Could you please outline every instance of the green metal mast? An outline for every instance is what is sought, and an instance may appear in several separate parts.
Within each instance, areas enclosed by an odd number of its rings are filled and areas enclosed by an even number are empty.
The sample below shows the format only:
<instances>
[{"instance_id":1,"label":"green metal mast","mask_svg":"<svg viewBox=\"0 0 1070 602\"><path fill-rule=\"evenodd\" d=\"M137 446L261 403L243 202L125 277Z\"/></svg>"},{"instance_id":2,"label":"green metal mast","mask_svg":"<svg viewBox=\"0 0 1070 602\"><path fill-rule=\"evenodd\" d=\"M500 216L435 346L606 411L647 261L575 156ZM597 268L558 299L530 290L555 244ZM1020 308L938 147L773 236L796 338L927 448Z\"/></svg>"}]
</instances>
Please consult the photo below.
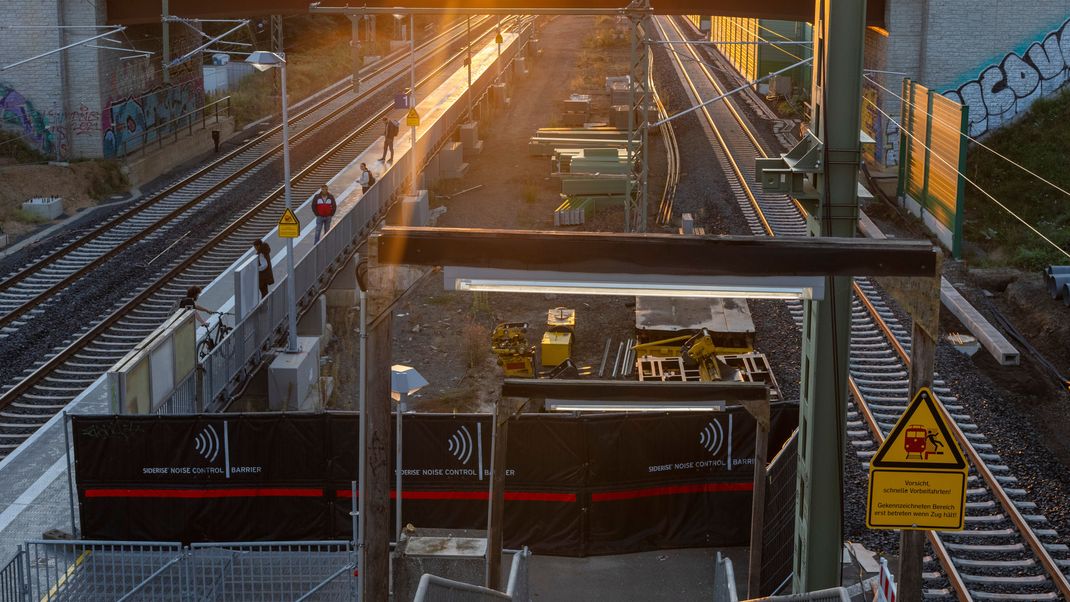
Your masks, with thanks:
<instances>
[{"instance_id":1,"label":"green metal mast","mask_svg":"<svg viewBox=\"0 0 1070 602\"><path fill-rule=\"evenodd\" d=\"M828 279L824 299L805 302L804 313L794 568L794 591L800 593L841 586L843 460L846 435L846 408L851 316L851 280L842 277ZM781 158L757 159L757 175L765 190L788 193L807 208L809 233L813 236L854 237L858 218L858 171L861 159L861 97L866 0L817 0L814 23L815 54L812 99L813 109L810 132L795 148Z\"/></svg>"}]
</instances>

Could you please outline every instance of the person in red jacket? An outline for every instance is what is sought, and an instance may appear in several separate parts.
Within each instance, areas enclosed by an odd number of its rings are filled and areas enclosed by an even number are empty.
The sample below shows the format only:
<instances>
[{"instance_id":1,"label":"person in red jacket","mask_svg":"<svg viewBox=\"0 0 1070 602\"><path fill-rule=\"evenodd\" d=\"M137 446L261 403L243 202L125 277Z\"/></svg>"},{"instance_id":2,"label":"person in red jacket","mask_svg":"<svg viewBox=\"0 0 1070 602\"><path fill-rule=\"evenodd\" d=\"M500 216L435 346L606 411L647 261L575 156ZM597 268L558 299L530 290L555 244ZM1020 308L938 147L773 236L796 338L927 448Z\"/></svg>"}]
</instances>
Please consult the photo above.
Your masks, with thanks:
<instances>
[{"instance_id":1,"label":"person in red jacket","mask_svg":"<svg viewBox=\"0 0 1070 602\"><path fill-rule=\"evenodd\" d=\"M319 192L312 198L312 206L313 212L316 218L315 243L318 243L321 237L321 233L325 233L330 229L330 225L337 208L335 197L330 193L326 184L324 184Z\"/></svg>"}]
</instances>

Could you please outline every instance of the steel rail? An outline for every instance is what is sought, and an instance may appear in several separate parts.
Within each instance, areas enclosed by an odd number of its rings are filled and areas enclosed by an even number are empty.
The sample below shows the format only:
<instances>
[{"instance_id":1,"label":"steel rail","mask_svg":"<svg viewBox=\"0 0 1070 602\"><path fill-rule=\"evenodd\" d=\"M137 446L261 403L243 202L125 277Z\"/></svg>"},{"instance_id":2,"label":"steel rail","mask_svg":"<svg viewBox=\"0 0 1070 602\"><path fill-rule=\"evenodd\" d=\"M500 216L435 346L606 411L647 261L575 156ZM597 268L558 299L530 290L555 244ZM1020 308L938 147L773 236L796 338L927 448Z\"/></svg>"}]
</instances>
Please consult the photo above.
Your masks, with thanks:
<instances>
[{"instance_id":1,"label":"steel rail","mask_svg":"<svg viewBox=\"0 0 1070 602\"><path fill-rule=\"evenodd\" d=\"M975 468L1016 527L1021 537L1025 540L1064 599L1070 600L1070 584L1057 564L981 456L941 401L937 399L939 410L970 458ZM974 598L937 531L926 531L935 555L951 585L960 600L971 602ZM896 355L908 368L910 364L909 354L870 299L856 281L852 286L861 304L880 330ZM876 419L854 377L849 375L848 386L859 403L855 404L860 410L878 443L884 442L884 436ZM767 154L747 123L726 98L725 104L741 128L763 157ZM708 123L715 132L736 174L741 173L713 120L704 107ZM760 215L763 211L750 191L750 183L743 178L738 178L751 204ZM702 62L697 61L717 91L723 88ZM684 74L695 96L700 97L697 88L681 64L680 72ZM801 218L806 220L807 214L797 200L791 199ZM764 216L761 223L768 234L775 236ZM681 38L685 37L677 24L670 17L670 23ZM658 27L664 37L665 32L658 20ZM679 63L679 57L673 57Z\"/></svg>"},{"instance_id":2,"label":"steel rail","mask_svg":"<svg viewBox=\"0 0 1070 602\"><path fill-rule=\"evenodd\" d=\"M104 234L117 225L129 220L168 196L203 178L211 172L221 168L242 154L280 132L280 124L273 127L162 190L83 235L57 248L0 282L0 291L5 290L47 267L56 261ZM283 148L281 143L269 149L243 167L235 174L203 194L180 206L161 219L161 224L190 208L240 175L261 164ZM364 92L327 115L290 136L291 144L313 132L316 128L364 99L369 92ZM339 89L292 116L288 122L294 126L301 120L350 91L343 83ZM385 64L369 66L369 73L362 74L362 78L372 78L383 74L403 63L408 54L399 50L395 56L387 60ZM453 42L463 25L458 24L422 44L419 49L424 50L453 34ZM8 315L0 316L0 327L10 321ZM392 79L400 78L404 73L400 73ZM420 61L427 61L432 57L425 57Z\"/></svg>"},{"instance_id":3,"label":"steel rail","mask_svg":"<svg viewBox=\"0 0 1070 602\"><path fill-rule=\"evenodd\" d=\"M680 175L679 166L679 149L675 131L671 124L665 122L660 128L666 153L667 169L664 188L656 219L656 223L663 226L669 225L672 219L673 205ZM650 90L660 119L668 114L666 108L651 77ZM653 73L653 53L649 53L648 73Z\"/></svg>"},{"instance_id":4,"label":"steel rail","mask_svg":"<svg viewBox=\"0 0 1070 602\"><path fill-rule=\"evenodd\" d=\"M190 255L182 260L165 274L158 278L130 300L111 313L0 396L0 409L5 408L90 344L96 338L103 334L139 305L166 286L179 275L226 240L243 225L252 220L283 196L284 186L280 185L262 200L224 228ZM359 127L307 165L291 178L291 185L296 186L317 167L327 162L344 147L376 125L379 120L391 110L392 102L378 110ZM438 67L419 81L417 85L423 85L435 77L465 54L463 50L452 55ZM491 34L487 32L476 39L481 39Z\"/></svg>"}]
</instances>

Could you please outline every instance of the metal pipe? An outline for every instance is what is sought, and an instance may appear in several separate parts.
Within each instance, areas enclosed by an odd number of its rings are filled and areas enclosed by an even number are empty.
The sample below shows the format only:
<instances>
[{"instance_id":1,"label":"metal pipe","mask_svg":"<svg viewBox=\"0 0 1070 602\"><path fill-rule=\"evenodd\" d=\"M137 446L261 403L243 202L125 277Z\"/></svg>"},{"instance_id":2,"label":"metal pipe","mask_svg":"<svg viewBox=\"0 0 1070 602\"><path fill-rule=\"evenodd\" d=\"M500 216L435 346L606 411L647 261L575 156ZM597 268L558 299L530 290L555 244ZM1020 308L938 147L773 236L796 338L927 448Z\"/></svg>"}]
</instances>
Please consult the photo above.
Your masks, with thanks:
<instances>
[{"instance_id":1,"label":"metal pipe","mask_svg":"<svg viewBox=\"0 0 1070 602\"><path fill-rule=\"evenodd\" d=\"M486 7L480 8L446 7L424 8L386 7L323 7L313 4L309 9L309 13L355 15L402 15L406 14L413 15L477 16L490 15L512 16L525 15L544 15L567 16L602 15L616 16L633 14L650 15L655 14L652 8L616 8L612 9L586 8L500 8Z\"/></svg>"},{"instance_id":2,"label":"metal pipe","mask_svg":"<svg viewBox=\"0 0 1070 602\"><path fill-rule=\"evenodd\" d=\"M359 435L358 444L358 528L357 537L358 559L361 571L364 567L364 537L366 520L365 507L366 475L365 467L367 444L368 446L366 419L367 332L367 317L366 292L362 285L359 293L360 305L359 369L358 379L359 383L358 388Z\"/></svg>"},{"instance_id":3,"label":"metal pipe","mask_svg":"<svg viewBox=\"0 0 1070 602\"><path fill-rule=\"evenodd\" d=\"M2 71L13 68L32 61L41 58L99 39L106 37L126 30L125 26L116 26L115 28L101 34L87 38L83 40L69 44L60 47L8 65L0 67L0 71Z\"/></svg>"},{"instance_id":4,"label":"metal pipe","mask_svg":"<svg viewBox=\"0 0 1070 602\"><path fill-rule=\"evenodd\" d=\"M289 143L289 128L287 90L287 66L285 56L280 64L281 74L282 131L283 160L284 168L284 192L285 206L288 211L292 210L291 169ZM295 265L293 238L287 238L287 281L286 285L287 301L287 308L289 320L287 353L295 353L299 352L297 336L297 319L296 296Z\"/></svg>"},{"instance_id":5,"label":"metal pipe","mask_svg":"<svg viewBox=\"0 0 1070 602\"><path fill-rule=\"evenodd\" d=\"M76 524L73 479L71 456L69 425L69 414L64 410L63 429L64 427L65 452L67 469L66 472L67 476L68 496L72 535L77 539L79 538L79 530Z\"/></svg>"},{"instance_id":6,"label":"metal pipe","mask_svg":"<svg viewBox=\"0 0 1070 602\"><path fill-rule=\"evenodd\" d=\"M416 105L415 47L415 36L414 15L410 14L409 34L410 40L410 103L409 101L410 111L415 111ZM417 194L418 188L417 180L418 176L417 169L416 142L416 132L417 128L414 124L411 128L411 143L410 147L411 191L414 196Z\"/></svg>"}]
</instances>

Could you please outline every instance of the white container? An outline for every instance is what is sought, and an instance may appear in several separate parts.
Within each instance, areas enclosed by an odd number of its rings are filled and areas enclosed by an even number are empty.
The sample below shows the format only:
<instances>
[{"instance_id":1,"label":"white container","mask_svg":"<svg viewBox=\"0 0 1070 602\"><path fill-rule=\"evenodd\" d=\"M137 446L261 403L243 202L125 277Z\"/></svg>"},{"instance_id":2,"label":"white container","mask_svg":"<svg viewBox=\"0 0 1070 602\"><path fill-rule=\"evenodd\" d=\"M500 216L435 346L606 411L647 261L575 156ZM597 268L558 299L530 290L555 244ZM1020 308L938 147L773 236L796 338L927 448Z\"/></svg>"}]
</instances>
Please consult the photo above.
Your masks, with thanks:
<instances>
[{"instance_id":1,"label":"white container","mask_svg":"<svg viewBox=\"0 0 1070 602\"><path fill-rule=\"evenodd\" d=\"M22 204L22 209L34 215L39 216L50 221L54 220L63 215L63 202L61 197L38 197L28 200Z\"/></svg>"}]
</instances>

